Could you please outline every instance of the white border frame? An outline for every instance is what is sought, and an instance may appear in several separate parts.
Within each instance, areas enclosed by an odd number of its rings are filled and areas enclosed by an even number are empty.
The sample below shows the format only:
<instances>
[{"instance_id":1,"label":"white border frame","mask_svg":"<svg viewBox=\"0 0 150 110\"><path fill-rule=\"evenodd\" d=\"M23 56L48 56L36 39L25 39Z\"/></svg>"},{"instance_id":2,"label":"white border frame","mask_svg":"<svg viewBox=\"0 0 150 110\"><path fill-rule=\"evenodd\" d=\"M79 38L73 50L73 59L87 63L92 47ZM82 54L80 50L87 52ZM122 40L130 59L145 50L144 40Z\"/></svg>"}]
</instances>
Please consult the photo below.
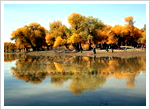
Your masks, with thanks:
<instances>
[{"instance_id":1,"label":"white border frame","mask_svg":"<svg viewBox=\"0 0 150 110\"><path fill-rule=\"evenodd\" d=\"M38 4L146 4L146 31L147 29L146 34L147 38L146 39L146 73L146 106L142 107L144 106L4 106L4 72L4 45L3 38L1 37L1 71L1 109L149 109L149 5L149 1L1 1L1 16L2 14L1 21L1 35L2 37L4 33L4 28L3 30L4 24L4 4Z\"/></svg>"}]
</instances>

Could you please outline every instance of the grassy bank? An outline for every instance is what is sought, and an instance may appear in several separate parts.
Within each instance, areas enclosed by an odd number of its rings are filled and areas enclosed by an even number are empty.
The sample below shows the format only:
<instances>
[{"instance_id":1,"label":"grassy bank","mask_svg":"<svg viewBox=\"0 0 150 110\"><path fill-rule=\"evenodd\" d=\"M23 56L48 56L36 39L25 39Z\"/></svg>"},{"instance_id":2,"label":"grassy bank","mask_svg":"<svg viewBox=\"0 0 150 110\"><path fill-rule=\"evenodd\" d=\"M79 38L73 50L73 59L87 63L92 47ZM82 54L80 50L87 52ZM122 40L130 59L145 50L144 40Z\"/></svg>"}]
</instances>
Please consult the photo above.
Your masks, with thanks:
<instances>
[{"instance_id":1,"label":"grassy bank","mask_svg":"<svg viewBox=\"0 0 150 110\"><path fill-rule=\"evenodd\" d=\"M37 51L25 53L28 55L33 56L49 56L58 55L62 55L77 56L87 56L94 57L92 56L103 57L120 57L124 58L135 57L146 57L146 50L139 49L135 49L121 50L114 50L113 54L110 49L109 52L106 52L106 50L101 50L97 49L96 52L96 54L94 54L92 50L90 51L82 51L82 53L80 52L69 51L63 52L59 52L61 53L57 52L53 51L54 50L48 51Z\"/></svg>"}]
</instances>

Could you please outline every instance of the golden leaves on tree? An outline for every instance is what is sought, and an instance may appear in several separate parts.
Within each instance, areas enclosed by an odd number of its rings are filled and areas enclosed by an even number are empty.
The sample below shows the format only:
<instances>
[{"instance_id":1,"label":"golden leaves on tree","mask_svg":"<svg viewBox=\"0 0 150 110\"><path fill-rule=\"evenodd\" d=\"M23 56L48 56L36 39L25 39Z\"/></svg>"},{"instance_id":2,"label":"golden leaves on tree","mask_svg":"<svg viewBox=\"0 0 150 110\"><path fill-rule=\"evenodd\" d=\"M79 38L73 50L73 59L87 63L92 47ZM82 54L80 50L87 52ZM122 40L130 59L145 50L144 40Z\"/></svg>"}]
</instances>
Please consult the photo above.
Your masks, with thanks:
<instances>
[{"instance_id":1,"label":"golden leaves on tree","mask_svg":"<svg viewBox=\"0 0 150 110\"><path fill-rule=\"evenodd\" d=\"M133 18L132 16L127 16L129 17L125 17L124 20L127 22L129 22L134 19Z\"/></svg>"},{"instance_id":2,"label":"golden leaves on tree","mask_svg":"<svg viewBox=\"0 0 150 110\"><path fill-rule=\"evenodd\" d=\"M68 17L68 21L74 28L78 28L76 27L79 26L81 22L82 20L83 22L83 16L81 14L77 13L73 13L69 15Z\"/></svg>"},{"instance_id":3,"label":"golden leaves on tree","mask_svg":"<svg viewBox=\"0 0 150 110\"><path fill-rule=\"evenodd\" d=\"M8 42L4 42L4 52L7 53L12 52L16 52L17 50L17 45L14 43Z\"/></svg>"},{"instance_id":4,"label":"golden leaves on tree","mask_svg":"<svg viewBox=\"0 0 150 110\"><path fill-rule=\"evenodd\" d=\"M46 33L46 29L43 27L38 23L33 22L33 23L28 24L30 25L26 25L23 27L21 27L12 32L11 37L12 35L11 40L15 40L16 44L17 44L18 48L27 48L25 49L30 48L32 48L34 50L36 48L38 49L45 45L46 45L45 39Z\"/></svg>"},{"instance_id":5,"label":"golden leaves on tree","mask_svg":"<svg viewBox=\"0 0 150 110\"><path fill-rule=\"evenodd\" d=\"M77 43L82 42L81 37L77 34L74 33L72 36L70 36L69 40L68 38L68 43Z\"/></svg>"},{"instance_id":6,"label":"golden leaves on tree","mask_svg":"<svg viewBox=\"0 0 150 110\"><path fill-rule=\"evenodd\" d=\"M62 46L64 45L67 49L70 47L74 48L77 52L81 51L83 49L82 46L84 47L88 47L89 50L93 48L91 47L94 46L107 43L108 44L115 44L119 46L124 45L130 45L134 46L138 43L146 44L146 25L144 25L144 28L140 29L135 26L134 25L133 16L129 16L124 18L125 22L127 22L127 24L123 25L119 25L111 26L107 24L105 24L100 20L97 18L92 17L94 16L84 16L79 13L73 13L68 16L68 22L70 25L69 29L67 26L63 25L61 21L60 20L52 22L49 25L49 30L47 30L42 26L39 23L33 22L17 29L11 33L11 40L14 40L16 44L17 48L18 51L31 49L34 50L39 50L43 48L47 47L47 50L50 47L55 47Z\"/></svg>"},{"instance_id":7,"label":"golden leaves on tree","mask_svg":"<svg viewBox=\"0 0 150 110\"><path fill-rule=\"evenodd\" d=\"M46 34L46 42L49 43L47 44L52 46L55 47L60 46L66 44L67 42L67 38L66 31L67 27L64 25L63 25L61 21L53 21L55 22L51 22L49 26L50 28L49 32Z\"/></svg>"}]
</instances>

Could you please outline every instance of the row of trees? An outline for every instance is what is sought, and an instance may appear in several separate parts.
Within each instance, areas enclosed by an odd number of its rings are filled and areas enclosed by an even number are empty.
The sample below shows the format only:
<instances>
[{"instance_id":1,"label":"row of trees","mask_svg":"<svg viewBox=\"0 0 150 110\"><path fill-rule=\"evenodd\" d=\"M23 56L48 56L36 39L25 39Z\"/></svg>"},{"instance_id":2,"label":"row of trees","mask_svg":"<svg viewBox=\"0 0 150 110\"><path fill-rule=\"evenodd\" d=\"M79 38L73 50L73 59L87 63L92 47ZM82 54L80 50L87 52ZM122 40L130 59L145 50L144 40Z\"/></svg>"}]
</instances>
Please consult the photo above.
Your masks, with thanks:
<instances>
[{"instance_id":1,"label":"row of trees","mask_svg":"<svg viewBox=\"0 0 150 110\"><path fill-rule=\"evenodd\" d=\"M4 42L4 51L5 53L12 52L16 52L17 48L16 44L14 43L8 42Z\"/></svg>"},{"instance_id":2,"label":"row of trees","mask_svg":"<svg viewBox=\"0 0 150 110\"><path fill-rule=\"evenodd\" d=\"M131 16L124 18L126 24L122 26L123 25L118 25L112 26L105 24L100 20L91 16L84 16L78 13L73 13L68 16L68 22L71 26L69 28L60 21L55 21L50 23L49 25L50 29L48 30L47 30L42 26L38 23L30 23L29 25L25 25L24 27L19 28L12 32L11 37L12 35L11 40L14 40L15 42L16 47L15 47L17 51L21 51L21 49L25 49L25 51L32 49L33 51L38 50L40 50L44 48L50 49L58 47L63 46L68 49L69 49L71 45L77 52L81 50L83 50L84 45L88 45L86 48L89 50L91 50L93 46L97 46L101 47L102 44L115 44L119 46L124 45L130 45L134 46L138 43L146 44L146 24L143 29L140 29L134 26L134 24L133 17Z\"/></svg>"}]
</instances>

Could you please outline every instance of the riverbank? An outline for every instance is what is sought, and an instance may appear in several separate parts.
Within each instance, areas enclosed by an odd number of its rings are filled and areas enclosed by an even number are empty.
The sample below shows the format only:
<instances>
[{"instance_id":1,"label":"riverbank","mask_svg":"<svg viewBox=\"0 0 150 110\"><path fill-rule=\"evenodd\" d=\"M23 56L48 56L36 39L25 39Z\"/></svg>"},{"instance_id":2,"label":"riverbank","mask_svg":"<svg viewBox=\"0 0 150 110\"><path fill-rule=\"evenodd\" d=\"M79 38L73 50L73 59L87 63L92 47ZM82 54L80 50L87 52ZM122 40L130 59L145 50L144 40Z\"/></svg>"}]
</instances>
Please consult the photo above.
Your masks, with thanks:
<instances>
[{"instance_id":1,"label":"riverbank","mask_svg":"<svg viewBox=\"0 0 150 110\"><path fill-rule=\"evenodd\" d=\"M76 56L85 56L94 57L92 56L101 57L120 57L124 58L135 57L146 57L146 50L142 49L136 49L120 50L114 50L113 54L110 49L109 52L106 52L106 50L101 50L97 49L96 52L96 54L94 54L92 50L90 51L74 52L74 51L58 52L52 50L48 51L37 51L25 53L28 55L33 56L48 56L61 55Z\"/></svg>"}]
</instances>

